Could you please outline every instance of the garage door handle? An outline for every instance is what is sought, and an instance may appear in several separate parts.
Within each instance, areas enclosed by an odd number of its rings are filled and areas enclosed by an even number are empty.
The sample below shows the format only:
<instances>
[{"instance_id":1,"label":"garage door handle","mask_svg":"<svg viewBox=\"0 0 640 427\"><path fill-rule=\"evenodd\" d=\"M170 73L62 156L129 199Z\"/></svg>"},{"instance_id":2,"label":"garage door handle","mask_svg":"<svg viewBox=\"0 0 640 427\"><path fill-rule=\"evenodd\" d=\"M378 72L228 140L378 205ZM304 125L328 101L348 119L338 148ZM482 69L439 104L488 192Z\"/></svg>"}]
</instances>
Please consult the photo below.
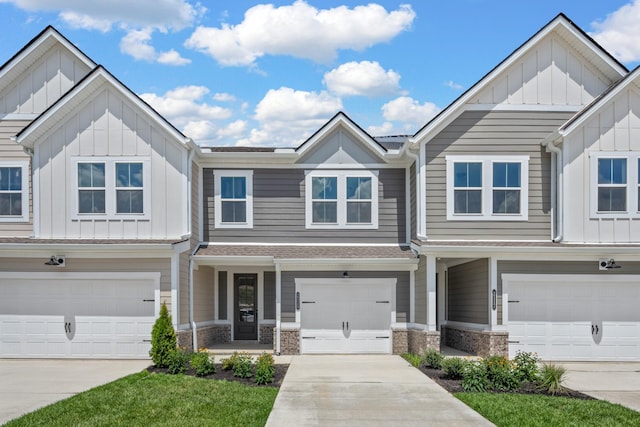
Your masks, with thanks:
<instances>
[{"instance_id":1,"label":"garage door handle","mask_svg":"<svg viewBox=\"0 0 640 427\"><path fill-rule=\"evenodd\" d=\"M302 339L316 339L316 337L302 337Z\"/></svg>"},{"instance_id":2,"label":"garage door handle","mask_svg":"<svg viewBox=\"0 0 640 427\"><path fill-rule=\"evenodd\" d=\"M342 325L342 330L346 329L345 328L345 323L343 320Z\"/></svg>"},{"instance_id":3,"label":"garage door handle","mask_svg":"<svg viewBox=\"0 0 640 427\"><path fill-rule=\"evenodd\" d=\"M347 320L346 325L346 329L349 330L349 323Z\"/></svg>"},{"instance_id":4,"label":"garage door handle","mask_svg":"<svg viewBox=\"0 0 640 427\"><path fill-rule=\"evenodd\" d=\"M517 341L509 340L508 343L513 344L519 344L520 342L521 341Z\"/></svg>"},{"instance_id":5,"label":"garage door handle","mask_svg":"<svg viewBox=\"0 0 640 427\"><path fill-rule=\"evenodd\" d=\"M383 304L381 303L387 304L390 302L388 301L376 301L376 303L378 303Z\"/></svg>"},{"instance_id":6,"label":"garage door handle","mask_svg":"<svg viewBox=\"0 0 640 427\"><path fill-rule=\"evenodd\" d=\"M508 300L508 303L520 303L520 301L518 300Z\"/></svg>"},{"instance_id":7,"label":"garage door handle","mask_svg":"<svg viewBox=\"0 0 640 427\"><path fill-rule=\"evenodd\" d=\"M315 301L302 301L303 304L311 304L315 303Z\"/></svg>"},{"instance_id":8,"label":"garage door handle","mask_svg":"<svg viewBox=\"0 0 640 427\"><path fill-rule=\"evenodd\" d=\"M144 299L141 301L146 302L153 302L156 300L152 299Z\"/></svg>"}]
</instances>

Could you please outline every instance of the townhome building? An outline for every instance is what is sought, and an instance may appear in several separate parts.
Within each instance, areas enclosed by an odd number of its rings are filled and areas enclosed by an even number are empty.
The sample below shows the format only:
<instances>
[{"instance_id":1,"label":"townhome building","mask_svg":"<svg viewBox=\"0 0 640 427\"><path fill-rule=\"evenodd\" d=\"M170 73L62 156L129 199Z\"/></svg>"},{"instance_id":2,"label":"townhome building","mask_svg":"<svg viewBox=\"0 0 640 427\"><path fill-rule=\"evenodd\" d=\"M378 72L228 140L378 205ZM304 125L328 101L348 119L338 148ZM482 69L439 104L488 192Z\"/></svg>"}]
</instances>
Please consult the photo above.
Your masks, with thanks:
<instances>
[{"instance_id":1,"label":"townhome building","mask_svg":"<svg viewBox=\"0 0 640 427\"><path fill-rule=\"evenodd\" d=\"M634 308L640 300L640 76L621 64L561 13L413 135L386 137L371 136L343 112L338 112L302 144L288 148L203 146L182 134L107 70L90 59L56 30L48 26L0 69L0 357L144 357L148 355L151 326L163 302L170 310L180 345L189 348L248 342L268 345L278 354L421 352L446 346L482 356L533 351L546 360L640 360L640 312Z\"/></svg>"}]
</instances>

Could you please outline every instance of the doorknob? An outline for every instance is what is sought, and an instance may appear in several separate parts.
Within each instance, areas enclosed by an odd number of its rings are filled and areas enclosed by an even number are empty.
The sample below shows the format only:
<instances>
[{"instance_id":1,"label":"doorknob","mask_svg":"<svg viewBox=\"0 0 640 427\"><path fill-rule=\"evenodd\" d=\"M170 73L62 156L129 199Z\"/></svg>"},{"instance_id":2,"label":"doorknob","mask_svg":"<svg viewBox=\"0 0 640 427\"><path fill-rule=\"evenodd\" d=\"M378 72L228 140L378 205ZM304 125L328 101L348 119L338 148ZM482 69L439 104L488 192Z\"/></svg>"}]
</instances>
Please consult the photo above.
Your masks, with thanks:
<instances>
[{"instance_id":1,"label":"doorknob","mask_svg":"<svg viewBox=\"0 0 640 427\"><path fill-rule=\"evenodd\" d=\"M344 331L345 327L345 323L343 320L342 324L342 328Z\"/></svg>"}]
</instances>

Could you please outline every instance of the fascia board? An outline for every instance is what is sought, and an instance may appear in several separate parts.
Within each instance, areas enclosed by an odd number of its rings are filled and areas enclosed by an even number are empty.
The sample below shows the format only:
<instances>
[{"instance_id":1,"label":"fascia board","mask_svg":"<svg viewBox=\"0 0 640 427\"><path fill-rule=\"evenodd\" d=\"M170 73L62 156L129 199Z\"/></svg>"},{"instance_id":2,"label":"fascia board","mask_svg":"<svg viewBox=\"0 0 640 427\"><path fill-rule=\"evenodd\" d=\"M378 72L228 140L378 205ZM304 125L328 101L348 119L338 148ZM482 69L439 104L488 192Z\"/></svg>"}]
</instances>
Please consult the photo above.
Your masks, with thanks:
<instances>
[{"instance_id":1,"label":"fascia board","mask_svg":"<svg viewBox=\"0 0 640 427\"><path fill-rule=\"evenodd\" d=\"M431 244L427 246L417 246L420 255L432 255L440 257L448 255L458 258L475 258L493 256L504 259L532 260L531 256L535 254L535 260L559 261L571 259L580 260L592 259L596 260L600 257L618 258L624 256L637 257L640 252L640 246L625 246L605 245L589 246L573 245L569 247L560 244L556 247L552 246L495 246L491 245L481 246L452 246Z\"/></svg>"},{"instance_id":2,"label":"fascia board","mask_svg":"<svg viewBox=\"0 0 640 427\"><path fill-rule=\"evenodd\" d=\"M0 254L6 257L22 257L31 258L42 257L47 258L53 254L57 254L79 258L152 258L161 256L165 257L173 255L176 251L174 245L169 243L159 244L92 244L40 243L27 243L11 244L3 243L0 247Z\"/></svg>"},{"instance_id":3,"label":"fascia board","mask_svg":"<svg viewBox=\"0 0 640 427\"><path fill-rule=\"evenodd\" d=\"M203 266L212 265L235 266L274 266L274 258L271 256L218 256L196 255L191 257L196 265L205 265Z\"/></svg>"}]
</instances>

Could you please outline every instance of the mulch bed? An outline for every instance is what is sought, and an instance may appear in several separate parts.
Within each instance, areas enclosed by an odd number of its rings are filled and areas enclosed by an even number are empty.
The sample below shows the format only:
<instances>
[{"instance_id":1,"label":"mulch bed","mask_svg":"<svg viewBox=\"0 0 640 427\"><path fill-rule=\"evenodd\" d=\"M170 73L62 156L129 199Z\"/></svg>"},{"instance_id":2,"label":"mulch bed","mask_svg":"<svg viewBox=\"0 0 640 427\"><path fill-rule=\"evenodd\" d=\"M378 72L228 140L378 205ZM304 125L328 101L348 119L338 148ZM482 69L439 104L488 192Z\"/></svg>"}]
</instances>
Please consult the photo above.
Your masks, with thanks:
<instances>
[{"instance_id":1,"label":"mulch bed","mask_svg":"<svg viewBox=\"0 0 640 427\"><path fill-rule=\"evenodd\" d=\"M450 393L464 392L461 385L462 381L460 380L454 380L446 378L444 372L438 369L433 369L422 366L418 369ZM492 390L491 393L533 394L538 394L552 396L554 396L544 390L537 388L534 384L528 383L523 383L520 389L509 391L502 391ZM574 390L569 389L565 389L565 392L554 395L587 400L595 400L595 398Z\"/></svg>"},{"instance_id":2,"label":"mulch bed","mask_svg":"<svg viewBox=\"0 0 640 427\"><path fill-rule=\"evenodd\" d=\"M233 370L223 370L221 363L215 363L215 373L201 378L214 380L218 380L239 382L248 386L263 387L272 387L279 388L281 385L289 366L288 364L274 364L275 369L273 382L265 385L256 385L253 377L249 378L245 378L233 377ZM167 368L160 368L153 365L147 368L147 372L168 374ZM195 371L192 369L187 369L183 375L196 376Z\"/></svg>"}]
</instances>

